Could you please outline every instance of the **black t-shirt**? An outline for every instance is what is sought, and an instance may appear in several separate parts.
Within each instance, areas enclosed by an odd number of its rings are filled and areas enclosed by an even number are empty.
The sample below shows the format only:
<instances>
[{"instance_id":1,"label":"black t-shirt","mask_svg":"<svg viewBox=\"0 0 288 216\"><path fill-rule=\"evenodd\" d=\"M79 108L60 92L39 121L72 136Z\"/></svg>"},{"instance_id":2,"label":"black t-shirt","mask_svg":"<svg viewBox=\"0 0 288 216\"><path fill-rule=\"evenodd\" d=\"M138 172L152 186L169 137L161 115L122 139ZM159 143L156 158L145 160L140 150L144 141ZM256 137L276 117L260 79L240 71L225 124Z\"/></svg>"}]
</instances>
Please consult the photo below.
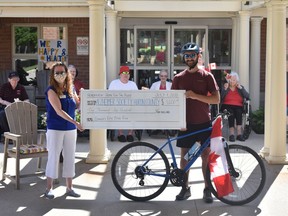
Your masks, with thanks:
<instances>
[{"instance_id":1,"label":"black t-shirt","mask_svg":"<svg viewBox=\"0 0 288 216\"><path fill-rule=\"evenodd\" d=\"M29 98L25 89L22 85L18 83L15 89L14 90L9 82L8 82L4 84L3 84L0 89L0 97L4 100L13 103L15 98L17 98L22 101L29 99Z\"/></svg>"}]
</instances>

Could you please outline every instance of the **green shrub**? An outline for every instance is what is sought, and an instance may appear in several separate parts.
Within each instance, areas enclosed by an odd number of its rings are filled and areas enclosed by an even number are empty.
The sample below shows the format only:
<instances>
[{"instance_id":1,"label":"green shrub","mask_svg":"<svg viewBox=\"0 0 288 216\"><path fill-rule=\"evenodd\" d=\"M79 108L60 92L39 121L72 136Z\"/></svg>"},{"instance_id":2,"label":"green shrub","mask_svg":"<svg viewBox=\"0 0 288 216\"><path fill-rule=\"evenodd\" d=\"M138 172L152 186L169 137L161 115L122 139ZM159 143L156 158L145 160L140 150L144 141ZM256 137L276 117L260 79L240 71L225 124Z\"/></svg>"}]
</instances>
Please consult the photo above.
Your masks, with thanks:
<instances>
[{"instance_id":1,"label":"green shrub","mask_svg":"<svg viewBox=\"0 0 288 216\"><path fill-rule=\"evenodd\" d=\"M261 108L253 112L252 113L252 117L251 122L252 130L257 134L264 134L264 122L265 124L264 118L265 114L264 113L264 108Z\"/></svg>"},{"instance_id":2,"label":"green shrub","mask_svg":"<svg viewBox=\"0 0 288 216\"><path fill-rule=\"evenodd\" d=\"M47 124L46 126L47 113L45 112L39 112L38 115L38 119L37 123L38 125L38 129L46 129Z\"/></svg>"}]
</instances>

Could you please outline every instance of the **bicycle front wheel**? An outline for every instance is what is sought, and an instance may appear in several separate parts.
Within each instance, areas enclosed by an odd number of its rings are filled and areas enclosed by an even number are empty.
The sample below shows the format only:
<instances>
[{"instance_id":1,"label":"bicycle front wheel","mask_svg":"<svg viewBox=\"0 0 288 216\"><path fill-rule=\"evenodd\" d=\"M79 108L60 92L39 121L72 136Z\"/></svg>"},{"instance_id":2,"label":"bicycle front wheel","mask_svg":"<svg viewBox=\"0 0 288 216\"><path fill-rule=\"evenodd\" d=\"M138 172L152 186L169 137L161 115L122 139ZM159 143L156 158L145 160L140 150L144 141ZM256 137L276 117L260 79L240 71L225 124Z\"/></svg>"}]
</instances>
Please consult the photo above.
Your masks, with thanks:
<instances>
[{"instance_id":1,"label":"bicycle front wheel","mask_svg":"<svg viewBox=\"0 0 288 216\"><path fill-rule=\"evenodd\" d=\"M156 197L163 192L167 185L169 181L169 177L170 169L169 162L166 156L161 149L158 152L158 147L146 142L133 142L123 147L115 156L112 163L111 172L112 180L115 186L120 193L129 199L136 201L146 201L152 199ZM148 160L156 151L157 153L148 161ZM143 166L144 162L146 164Z\"/></svg>"},{"instance_id":2,"label":"bicycle front wheel","mask_svg":"<svg viewBox=\"0 0 288 216\"><path fill-rule=\"evenodd\" d=\"M266 172L264 164L261 158L255 151L250 148L246 146L238 145L229 145L229 152L234 169L238 173L238 177L233 177L230 170L229 170L234 190L234 192L228 195L220 198L217 194L216 188L210 176L209 165L207 168L206 174L208 186L209 186L211 191L216 198L225 203L231 205L243 205L250 202L256 198L261 192L264 186L266 179Z\"/></svg>"}]
</instances>

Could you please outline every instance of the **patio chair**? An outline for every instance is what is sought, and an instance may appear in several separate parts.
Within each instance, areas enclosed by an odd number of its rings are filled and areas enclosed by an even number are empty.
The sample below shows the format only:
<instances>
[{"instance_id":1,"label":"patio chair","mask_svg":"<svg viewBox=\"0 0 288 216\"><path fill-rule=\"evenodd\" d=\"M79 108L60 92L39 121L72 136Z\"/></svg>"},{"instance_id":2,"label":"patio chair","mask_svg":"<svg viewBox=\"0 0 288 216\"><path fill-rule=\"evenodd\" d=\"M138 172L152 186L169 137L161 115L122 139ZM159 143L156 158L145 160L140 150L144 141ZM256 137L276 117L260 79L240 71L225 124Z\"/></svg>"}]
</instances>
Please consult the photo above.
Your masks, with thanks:
<instances>
[{"instance_id":1,"label":"patio chair","mask_svg":"<svg viewBox=\"0 0 288 216\"><path fill-rule=\"evenodd\" d=\"M37 128L37 105L27 102L19 101L11 104L6 107L5 110L10 131L4 133L5 142L4 143L4 154L2 180L3 180L7 177L12 181L16 183L16 188L20 190L20 177L27 177L35 175L43 175L45 171L40 171L41 165L41 157L47 157L48 154L46 146L44 144L44 130L40 131ZM32 174L20 175L20 160L25 158L38 158L38 170ZM7 173L7 166L8 158L16 158L16 164L15 177ZM13 140L13 146L8 144Z\"/></svg>"}]
</instances>

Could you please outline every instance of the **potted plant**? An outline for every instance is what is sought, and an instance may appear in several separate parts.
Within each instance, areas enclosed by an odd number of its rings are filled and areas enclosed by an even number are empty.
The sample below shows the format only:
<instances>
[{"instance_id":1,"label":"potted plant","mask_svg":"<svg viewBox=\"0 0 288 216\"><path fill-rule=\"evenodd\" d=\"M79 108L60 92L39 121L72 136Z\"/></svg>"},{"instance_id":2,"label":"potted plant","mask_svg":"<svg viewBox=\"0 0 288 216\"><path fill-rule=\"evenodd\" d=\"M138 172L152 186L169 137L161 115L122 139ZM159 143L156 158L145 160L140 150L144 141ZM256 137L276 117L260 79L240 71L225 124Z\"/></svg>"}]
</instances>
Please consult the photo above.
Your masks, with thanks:
<instances>
[{"instance_id":1,"label":"potted plant","mask_svg":"<svg viewBox=\"0 0 288 216\"><path fill-rule=\"evenodd\" d=\"M253 112L252 113L252 117L251 122L252 130L257 134L264 134L264 108L261 108Z\"/></svg>"}]
</instances>

